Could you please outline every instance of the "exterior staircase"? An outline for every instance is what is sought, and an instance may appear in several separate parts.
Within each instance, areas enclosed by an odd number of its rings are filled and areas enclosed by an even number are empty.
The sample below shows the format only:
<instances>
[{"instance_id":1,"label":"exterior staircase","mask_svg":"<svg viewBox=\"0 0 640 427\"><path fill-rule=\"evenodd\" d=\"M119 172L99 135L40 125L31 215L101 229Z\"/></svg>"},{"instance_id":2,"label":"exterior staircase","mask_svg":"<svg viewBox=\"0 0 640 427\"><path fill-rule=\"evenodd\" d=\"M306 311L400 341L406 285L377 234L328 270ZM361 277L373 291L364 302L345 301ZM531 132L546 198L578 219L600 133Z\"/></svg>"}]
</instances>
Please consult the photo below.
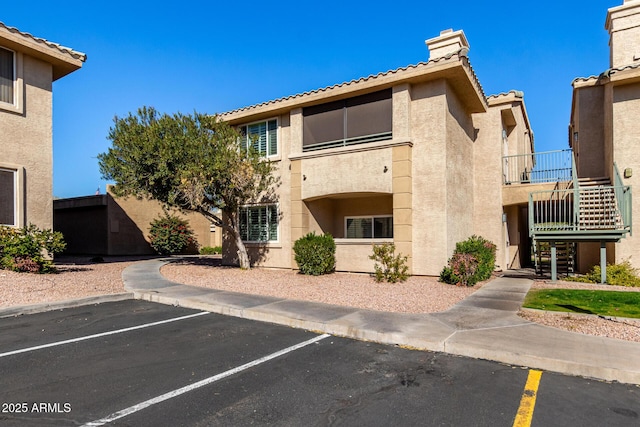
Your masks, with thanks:
<instances>
[{"instance_id":1,"label":"exterior staircase","mask_svg":"<svg viewBox=\"0 0 640 427\"><path fill-rule=\"evenodd\" d=\"M579 178L578 183L580 198L578 216L578 230L596 230L617 229L623 227L623 221L617 206L616 197L614 190L609 179L605 177L603 178Z\"/></svg>"},{"instance_id":2,"label":"exterior staircase","mask_svg":"<svg viewBox=\"0 0 640 427\"><path fill-rule=\"evenodd\" d=\"M557 274L568 275L575 272L575 262L576 246L575 242L556 242L556 252ZM551 275L551 246L549 242L537 241L534 248L536 260L535 265L537 274L545 276Z\"/></svg>"},{"instance_id":3,"label":"exterior staircase","mask_svg":"<svg viewBox=\"0 0 640 427\"><path fill-rule=\"evenodd\" d=\"M619 241L627 235L632 233L632 188L624 183L614 162L611 178L605 177L579 178L573 153L569 150L559 152L533 153L526 156L518 155L504 161L511 168L526 163L534 166L529 175L539 177L535 183L555 184L553 189L543 189L529 192L528 214L529 234L535 255L536 270L543 270L550 261L551 267L551 277L554 282L559 271L569 273L573 270L575 247L584 242L600 243L600 261L603 283L606 277L606 243ZM534 183L532 178L515 180L517 170L506 169L504 185L517 183L528 184Z\"/></svg>"}]
</instances>

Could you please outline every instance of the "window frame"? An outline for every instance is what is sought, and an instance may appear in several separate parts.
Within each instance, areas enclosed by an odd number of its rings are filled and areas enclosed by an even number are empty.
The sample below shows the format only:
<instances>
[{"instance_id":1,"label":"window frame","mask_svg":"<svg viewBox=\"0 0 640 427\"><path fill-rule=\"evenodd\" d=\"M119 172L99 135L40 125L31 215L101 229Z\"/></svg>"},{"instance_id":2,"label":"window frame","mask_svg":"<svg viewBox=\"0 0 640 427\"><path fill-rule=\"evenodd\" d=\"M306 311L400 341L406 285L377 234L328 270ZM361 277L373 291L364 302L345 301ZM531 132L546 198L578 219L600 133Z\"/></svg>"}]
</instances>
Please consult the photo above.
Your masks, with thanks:
<instances>
[{"instance_id":1,"label":"window frame","mask_svg":"<svg viewBox=\"0 0 640 427\"><path fill-rule=\"evenodd\" d=\"M0 223L0 226L5 226L17 228L22 226L21 215L21 209L20 209L22 201L20 196L21 194L21 181L20 177L21 173L21 168L6 166L0 163L0 171L12 173L13 177L13 224Z\"/></svg>"},{"instance_id":2,"label":"window frame","mask_svg":"<svg viewBox=\"0 0 640 427\"><path fill-rule=\"evenodd\" d=\"M262 203L258 204L244 205L239 208L238 215L238 225L240 233L240 236L244 243L255 244L276 244L280 242L280 211L278 203ZM247 227L246 235L243 235L242 224L242 219L243 211L247 211L247 215L252 209L262 209L262 208L266 209L265 218L267 219L266 230L267 240L249 240L250 217L248 217L246 221ZM270 224L269 221L269 208L275 207L275 213L276 223L275 230L276 236L275 240L269 239Z\"/></svg>"},{"instance_id":3,"label":"window frame","mask_svg":"<svg viewBox=\"0 0 640 427\"><path fill-rule=\"evenodd\" d=\"M393 239L393 214L387 214L383 215L371 215L349 216L344 216L344 239L355 239L359 240L370 239L370 240L377 239ZM371 219L371 225L372 237L348 237L348 229L347 225L349 219ZM392 224L391 230L392 234L391 236L375 236L375 229L374 222L375 218L391 218Z\"/></svg>"},{"instance_id":4,"label":"window frame","mask_svg":"<svg viewBox=\"0 0 640 427\"><path fill-rule=\"evenodd\" d=\"M263 153L258 150L261 157L270 158L278 157L280 152L280 122L278 117L273 117L267 119L259 120L243 124L237 127L238 130L241 134L240 145L240 149L246 151L248 150L248 143L249 139L247 135L249 126L264 123L266 127L266 153ZM276 153L271 153L271 147L269 143L269 122L275 122L275 137L276 139L275 146Z\"/></svg>"},{"instance_id":5,"label":"window frame","mask_svg":"<svg viewBox=\"0 0 640 427\"><path fill-rule=\"evenodd\" d=\"M13 102L11 103L3 101L0 101L0 110L5 110L11 112L22 114L23 112L23 90L22 86L23 78L23 57L22 53L2 45L0 45L0 48L10 52L13 54L13 94Z\"/></svg>"}]
</instances>

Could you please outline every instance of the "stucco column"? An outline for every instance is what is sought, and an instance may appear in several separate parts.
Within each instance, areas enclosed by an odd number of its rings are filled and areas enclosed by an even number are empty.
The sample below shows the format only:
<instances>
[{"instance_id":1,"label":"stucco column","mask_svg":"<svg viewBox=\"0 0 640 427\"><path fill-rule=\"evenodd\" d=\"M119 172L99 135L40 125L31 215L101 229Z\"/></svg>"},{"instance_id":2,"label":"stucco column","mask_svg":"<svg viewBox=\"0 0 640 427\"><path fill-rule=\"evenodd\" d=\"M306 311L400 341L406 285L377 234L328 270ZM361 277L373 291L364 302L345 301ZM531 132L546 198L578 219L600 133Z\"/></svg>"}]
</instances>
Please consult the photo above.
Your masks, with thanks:
<instances>
[{"instance_id":1,"label":"stucco column","mask_svg":"<svg viewBox=\"0 0 640 427\"><path fill-rule=\"evenodd\" d=\"M413 244L412 241L412 219L413 215L412 204L412 148L410 144L393 147L392 156L392 168L393 210L394 232L394 241L396 248L396 253L400 253L408 257L409 274L412 273Z\"/></svg>"}]
</instances>

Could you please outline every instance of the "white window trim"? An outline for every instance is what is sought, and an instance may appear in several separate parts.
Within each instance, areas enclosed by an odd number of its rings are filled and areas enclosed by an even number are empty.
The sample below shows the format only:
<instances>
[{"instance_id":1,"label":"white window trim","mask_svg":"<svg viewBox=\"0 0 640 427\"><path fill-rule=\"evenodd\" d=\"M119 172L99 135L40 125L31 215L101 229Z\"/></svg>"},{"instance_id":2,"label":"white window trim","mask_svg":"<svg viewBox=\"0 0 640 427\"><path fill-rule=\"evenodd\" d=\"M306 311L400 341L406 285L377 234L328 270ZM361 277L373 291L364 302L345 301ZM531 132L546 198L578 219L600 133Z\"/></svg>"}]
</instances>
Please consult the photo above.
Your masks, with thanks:
<instances>
[{"instance_id":1,"label":"white window trim","mask_svg":"<svg viewBox=\"0 0 640 427\"><path fill-rule=\"evenodd\" d=\"M378 237L372 236L374 237L352 238L347 238L347 221L350 219L372 219L372 233L374 232L373 223L373 218L392 218L393 221L393 214L389 214L385 215L371 215L349 216L344 216L344 234L345 238L342 240L382 240L380 241L391 239L393 238Z\"/></svg>"},{"instance_id":2,"label":"white window trim","mask_svg":"<svg viewBox=\"0 0 640 427\"><path fill-rule=\"evenodd\" d=\"M4 46L0 46L4 49L13 52L14 84L13 91L13 103L9 103L0 101L0 109L16 113L23 114L23 55L21 52L17 52Z\"/></svg>"},{"instance_id":3,"label":"white window trim","mask_svg":"<svg viewBox=\"0 0 640 427\"><path fill-rule=\"evenodd\" d=\"M248 244L271 245L276 245L280 243L280 209L278 203L262 203L260 204L256 204L244 205L240 206L240 210L249 208L255 208L275 206L276 208L277 223L276 232L276 240L267 240L263 241L255 240L243 240L244 243ZM240 224L240 212L239 210L238 217L238 227Z\"/></svg>"},{"instance_id":4,"label":"white window trim","mask_svg":"<svg viewBox=\"0 0 640 427\"><path fill-rule=\"evenodd\" d=\"M280 122L279 117L272 117L266 119L254 121L240 125L238 128L248 127L248 126L259 123L267 123L274 120L276 121L276 150L277 150L276 154L271 154L267 153L264 157L273 160L281 158L280 136L281 138L280 131ZM267 151L269 151L269 145L267 140Z\"/></svg>"},{"instance_id":5,"label":"white window trim","mask_svg":"<svg viewBox=\"0 0 640 427\"><path fill-rule=\"evenodd\" d=\"M1 225L17 228L21 228L25 226L24 221L24 168L21 166L4 163L0 163L0 169L5 171L14 172L14 224L0 224Z\"/></svg>"}]
</instances>

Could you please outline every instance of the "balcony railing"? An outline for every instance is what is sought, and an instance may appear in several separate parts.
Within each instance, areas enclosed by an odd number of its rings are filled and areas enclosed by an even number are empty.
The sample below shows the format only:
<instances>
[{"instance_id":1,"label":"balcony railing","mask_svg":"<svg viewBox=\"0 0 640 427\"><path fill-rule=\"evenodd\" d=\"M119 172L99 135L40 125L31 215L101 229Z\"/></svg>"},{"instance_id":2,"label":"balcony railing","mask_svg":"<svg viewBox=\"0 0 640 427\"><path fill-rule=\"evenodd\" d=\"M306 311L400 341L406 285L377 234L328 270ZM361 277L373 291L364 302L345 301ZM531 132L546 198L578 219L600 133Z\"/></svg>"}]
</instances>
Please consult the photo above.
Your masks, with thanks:
<instances>
[{"instance_id":1,"label":"balcony railing","mask_svg":"<svg viewBox=\"0 0 640 427\"><path fill-rule=\"evenodd\" d=\"M544 152L506 156L503 157L503 176L504 184L531 183L563 182L572 180L572 149L567 149Z\"/></svg>"}]
</instances>

